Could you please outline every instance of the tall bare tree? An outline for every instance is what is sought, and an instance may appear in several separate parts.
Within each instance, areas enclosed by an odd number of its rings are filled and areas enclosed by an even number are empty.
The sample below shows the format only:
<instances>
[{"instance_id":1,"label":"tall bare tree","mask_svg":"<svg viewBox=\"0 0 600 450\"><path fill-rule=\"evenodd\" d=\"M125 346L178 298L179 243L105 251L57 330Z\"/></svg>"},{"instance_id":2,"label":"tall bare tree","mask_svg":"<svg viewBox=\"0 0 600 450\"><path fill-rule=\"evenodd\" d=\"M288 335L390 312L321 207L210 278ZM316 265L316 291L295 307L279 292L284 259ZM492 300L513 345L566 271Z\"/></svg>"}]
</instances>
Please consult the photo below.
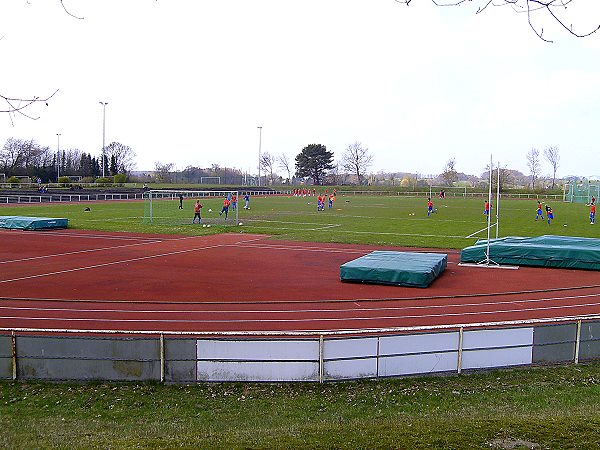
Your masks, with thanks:
<instances>
[{"instance_id":1,"label":"tall bare tree","mask_svg":"<svg viewBox=\"0 0 600 450\"><path fill-rule=\"evenodd\" d=\"M355 175L360 185L368 168L373 162L373 157L369 152L368 148L363 148L361 142L355 142L347 147L342 156L341 163L343 169Z\"/></svg>"},{"instance_id":2,"label":"tall bare tree","mask_svg":"<svg viewBox=\"0 0 600 450\"><path fill-rule=\"evenodd\" d=\"M173 177L172 173L175 167L175 163L167 163L155 162L155 177L159 182L163 182L167 183L172 181Z\"/></svg>"},{"instance_id":3,"label":"tall bare tree","mask_svg":"<svg viewBox=\"0 0 600 450\"><path fill-rule=\"evenodd\" d=\"M530 172L531 178L532 189L535 189L535 182L539 175L541 171L539 156L539 149L533 148L526 154L527 166Z\"/></svg>"},{"instance_id":4,"label":"tall bare tree","mask_svg":"<svg viewBox=\"0 0 600 450\"><path fill-rule=\"evenodd\" d=\"M276 157L267 152L261 153L260 162L260 167L265 173L269 175L270 183L268 184L273 184L274 176L274 168L276 161Z\"/></svg>"},{"instance_id":5,"label":"tall bare tree","mask_svg":"<svg viewBox=\"0 0 600 450\"><path fill-rule=\"evenodd\" d=\"M551 165L553 170L552 189L554 189L555 185L556 176L557 170L559 166L560 160L559 149L555 146L551 146L543 150L545 157Z\"/></svg>"},{"instance_id":6,"label":"tall bare tree","mask_svg":"<svg viewBox=\"0 0 600 450\"><path fill-rule=\"evenodd\" d=\"M597 32L600 28L600 24L591 30L580 32L575 30L569 19L566 15L568 12L568 6L574 6L575 0L475 0L431 0L436 6L457 6L467 2L471 2L477 5L476 15L482 13L489 7L497 7L499 6L510 7L515 11L519 13L526 13L528 23L530 27L539 38L547 42L552 42L543 35L544 31L543 27L536 25L535 16L544 15L559 24L562 28L575 37L586 37ZM398 3L409 5L412 0L394 0ZM584 4L586 0L580 1L579 4Z\"/></svg>"},{"instance_id":7,"label":"tall bare tree","mask_svg":"<svg viewBox=\"0 0 600 450\"><path fill-rule=\"evenodd\" d=\"M278 164L280 168L286 171L288 175L288 183L291 183L292 179L292 163L286 154L281 154L277 159Z\"/></svg>"},{"instance_id":8,"label":"tall bare tree","mask_svg":"<svg viewBox=\"0 0 600 450\"><path fill-rule=\"evenodd\" d=\"M119 173L126 174L130 173L136 166L135 159L136 153L128 146L118 142L113 142L106 147L105 153L110 161L114 159L117 172Z\"/></svg>"},{"instance_id":9,"label":"tall bare tree","mask_svg":"<svg viewBox=\"0 0 600 450\"><path fill-rule=\"evenodd\" d=\"M452 184L458 180L458 174L456 170L456 162L455 158L450 158L452 159L448 160L441 175L445 183L449 186L454 185Z\"/></svg>"}]
</instances>

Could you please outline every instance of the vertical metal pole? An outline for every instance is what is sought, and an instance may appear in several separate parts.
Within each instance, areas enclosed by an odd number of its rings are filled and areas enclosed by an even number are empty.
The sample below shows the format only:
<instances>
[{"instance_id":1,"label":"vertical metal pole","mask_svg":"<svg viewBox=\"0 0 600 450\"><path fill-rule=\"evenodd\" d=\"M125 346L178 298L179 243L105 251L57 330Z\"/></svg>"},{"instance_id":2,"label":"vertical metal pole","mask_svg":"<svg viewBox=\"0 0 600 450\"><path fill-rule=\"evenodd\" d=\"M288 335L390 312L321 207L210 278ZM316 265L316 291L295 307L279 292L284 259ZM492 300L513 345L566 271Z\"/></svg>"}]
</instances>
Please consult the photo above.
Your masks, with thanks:
<instances>
[{"instance_id":1,"label":"vertical metal pole","mask_svg":"<svg viewBox=\"0 0 600 450\"><path fill-rule=\"evenodd\" d=\"M579 359L580 347L581 327L581 320L578 320L577 323L576 339L575 348L575 352L574 363L578 365Z\"/></svg>"},{"instance_id":2,"label":"vertical metal pole","mask_svg":"<svg viewBox=\"0 0 600 450\"><path fill-rule=\"evenodd\" d=\"M500 191L500 164L498 161L497 168L497 190L496 211L496 239L498 239L499 235L499 213Z\"/></svg>"},{"instance_id":3,"label":"vertical metal pole","mask_svg":"<svg viewBox=\"0 0 600 450\"><path fill-rule=\"evenodd\" d=\"M380 354L380 336L378 336L377 339L377 346L376 365L376 378L379 378L379 372Z\"/></svg>"},{"instance_id":4,"label":"vertical metal pole","mask_svg":"<svg viewBox=\"0 0 600 450\"><path fill-rule=\"evenodd\" d=\"M491 215L488 209L487 220L487 235L486 258L486 264L489 265L490 261L490 239ZM488 203L491 210L492 186L492 169L493 165L492 156L490 156L489 182Z\"/></svg>"},{"instance_id":5,"label":"vertical metal pole","mask_svg":"<svg viewBox=\"0 0 600 450\"><path fill-rule=\"evenodd\" d=\"M323 334L320 334L319 337L319 383L323 383L324 379L324 338Z\"/></svg>"},{"instance_id":6,"label":"vertical metal pole","mask_svg":"<svg viewBox=\"0 0 600 450\"><path fill-rule=\"evenodd\" d=\"M58 138L57 147L57 183L59 182L60 174L60 137L61 133L57 133L57 140Z\"/></svg>"},{"instance_id":7,"label":"vertical metal pole","mask_svg":"<svg viewBox=\"0 0 600 450\"><path fill-rule=\"evenodd\" d=\"M262 131L262 126L258 126L259 132L259 142L258 161L258 186L262 185L261 184L261 151Z\"/></svg>"},{"instance_id":8,"label":"vertical metal pole","mask_svg":"<svg viewBox=\"0 0 600 450\"><path fill-rule=\"evenodd\" d=\"M160 336L160 382L164 384L165 366L165 353L164 338L164 334L161 333Z\"/></svg>"},{"instance_id":9,"label":"vertical metal pole","mask_svg":"<svg viewBox=\"0 0 600 450\"><path fill-rule=\"evenodd\" d=\"M458 351L457 372L459 374L461 374L462 368L462 361L463 341L463 327L460 327L459 332Z\"/></svg>"},{"instance_id":10,"label":"vertical metal pole","mask_svg":"<svg viewBox=\"0 0 600 450\"><path fill-rule=\"evenodd\" d=\"M12 348L12 379L15 380L17 379L17 357L16 338L15 333L13 330L11 334Z\"/></svg>"},{"instance_id":11,"label":"vertical metal pole","mask_svg":"<svg viewBox=\"0 0 600 450\"><path fill-rule=\"evenodd\" d=\"M105 102L99 102L103 107L103 135L102 156L101 154L102 163L101 161L102 167L102 176L104 179L105 175L105 113L106 105L109 103Z\"/></svg>"}]
</instances>

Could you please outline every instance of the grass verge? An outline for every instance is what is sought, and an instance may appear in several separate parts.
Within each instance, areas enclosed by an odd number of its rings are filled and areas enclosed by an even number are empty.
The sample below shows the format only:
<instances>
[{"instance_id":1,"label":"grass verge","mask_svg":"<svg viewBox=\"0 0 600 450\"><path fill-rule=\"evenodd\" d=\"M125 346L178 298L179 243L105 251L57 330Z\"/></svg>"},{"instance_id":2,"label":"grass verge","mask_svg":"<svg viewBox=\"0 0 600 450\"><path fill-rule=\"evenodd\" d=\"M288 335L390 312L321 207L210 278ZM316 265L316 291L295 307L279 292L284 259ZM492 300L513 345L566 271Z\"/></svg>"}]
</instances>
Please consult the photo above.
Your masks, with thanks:
<instances>
[{"instance_id":1,"label":"grass verge","mask_svg":"<svg viewBox=\"0 0 600 450\"><path fill-rule=\"evenodd\" d=\"M186 385L128 384L62 384L1 382L0 387L0 448L229 448L421 448L425 449L502 448L597 448L600 436L600 363L575 366L520 369L471 374L467 376L427 377L317 384L280 384L222 383Z\"/></svg>"}]
</instances>

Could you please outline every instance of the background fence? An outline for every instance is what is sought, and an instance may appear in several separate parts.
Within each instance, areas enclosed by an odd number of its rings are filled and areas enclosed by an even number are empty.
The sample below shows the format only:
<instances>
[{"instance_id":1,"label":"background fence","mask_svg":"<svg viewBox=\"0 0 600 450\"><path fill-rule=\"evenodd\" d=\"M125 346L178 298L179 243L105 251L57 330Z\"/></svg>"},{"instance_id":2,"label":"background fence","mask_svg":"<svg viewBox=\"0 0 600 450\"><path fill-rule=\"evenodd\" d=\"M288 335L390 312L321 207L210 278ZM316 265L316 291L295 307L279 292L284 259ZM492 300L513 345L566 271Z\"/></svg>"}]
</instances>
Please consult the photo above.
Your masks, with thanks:
<instances>
[{"instance_id":1,"label":"background fence","mask_svg":"<svg viewBox=\"0 0 600 450\"><path fill-rule=\"evenodd\" d=\"M460 373L464 371L540 364L575 363L600 357L600 316L562 321L529 321L464 325L455 327L439 327L372 331L368 332L308 334L298 333L276 336L252 334L246 336L135 332L92 332L59 330L49 333L50 330L0 329L0 378L9 380L148 381L175 383L238 381L258 381L277 382L300 381L318 382L365 378L391 377L440 373Z\"/></svg>"}]
</instances>

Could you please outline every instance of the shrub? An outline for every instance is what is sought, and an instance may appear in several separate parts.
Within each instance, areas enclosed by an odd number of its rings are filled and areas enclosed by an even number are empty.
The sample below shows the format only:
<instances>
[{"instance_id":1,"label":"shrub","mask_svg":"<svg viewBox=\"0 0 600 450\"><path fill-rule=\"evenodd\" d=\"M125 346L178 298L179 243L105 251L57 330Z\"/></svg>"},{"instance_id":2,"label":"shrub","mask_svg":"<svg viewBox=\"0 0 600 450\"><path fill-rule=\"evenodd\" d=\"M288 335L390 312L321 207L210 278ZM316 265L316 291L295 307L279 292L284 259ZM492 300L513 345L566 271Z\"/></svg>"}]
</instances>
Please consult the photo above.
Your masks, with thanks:
<instances>
[{"instance_id":1,"label":"shrub","mask_svg":"<svg viewBox=\"0 0 600 450\"><path fill-rule=\"evenodd\" d=\"M113 179L108 177L100 177L95 180L95 182L98 184L105 184L103 185L111 184L113 183Z\"/></svg>"},{"instance_id":2,"label":"shrub","mask_svg":"<svg viewBox=\"0 0 600 450\"><path fill-rule=\"evenodd\" d=\"M15 176L10 176L6 181L6 183L13 184L18 184L20 183L19 179Z\"/></svg>"},{"instance_id":3,"label":"shrub","mask_svg":"<svg viewBox=\"0 0 600 450\"><path fill-rule=\"evenodd\" d=\"M127 180L127 176L124 174L117 174L113 176L114 183L117 184L124 184Z\"/></svg>"},{"instance_id":4,"label":"shrub","mask_svg":"<svg viewBox=\"0 0 600 450\"><path fill-rule=\"evenodd\" d=\"M68 176L62 176L58 178L58 182L62 187L66 187L70 186L71 180Z\"/></svg>"}]
</instances>

